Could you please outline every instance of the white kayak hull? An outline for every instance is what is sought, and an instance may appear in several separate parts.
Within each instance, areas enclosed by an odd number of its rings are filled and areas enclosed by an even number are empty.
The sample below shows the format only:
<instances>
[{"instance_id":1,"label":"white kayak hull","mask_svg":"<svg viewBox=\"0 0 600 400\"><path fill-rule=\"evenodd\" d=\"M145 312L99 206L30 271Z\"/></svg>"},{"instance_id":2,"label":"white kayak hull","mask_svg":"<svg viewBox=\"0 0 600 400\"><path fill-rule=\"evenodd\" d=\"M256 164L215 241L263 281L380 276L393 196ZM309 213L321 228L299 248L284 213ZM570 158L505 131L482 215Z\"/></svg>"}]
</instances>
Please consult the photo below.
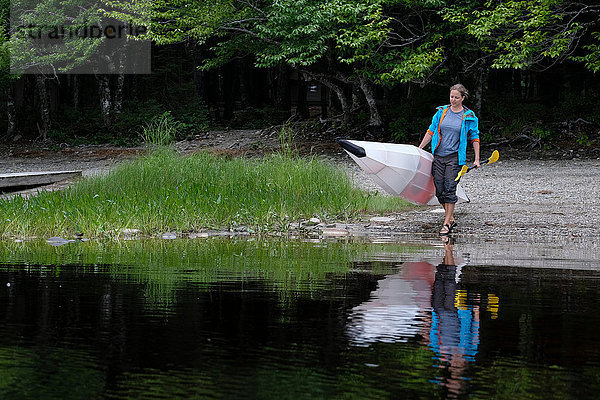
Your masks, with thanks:
<instances>
[{"instance_id":1,"label":"white kayak hull","mask_svg":"<svg viewBox=\"0 0 600 400\"><path fill-rule=\"evenodd\" d=\"M435 205L439 203L435 195L435 188L431 171L433 159L433 154L411 145L351 140L338 140L340 144L350 156L378 185L388 193L402 198L407 201L419 205ZM469 202L469 198L459 183L457 189L458 202Z\"/></svg>"}]
</instances>

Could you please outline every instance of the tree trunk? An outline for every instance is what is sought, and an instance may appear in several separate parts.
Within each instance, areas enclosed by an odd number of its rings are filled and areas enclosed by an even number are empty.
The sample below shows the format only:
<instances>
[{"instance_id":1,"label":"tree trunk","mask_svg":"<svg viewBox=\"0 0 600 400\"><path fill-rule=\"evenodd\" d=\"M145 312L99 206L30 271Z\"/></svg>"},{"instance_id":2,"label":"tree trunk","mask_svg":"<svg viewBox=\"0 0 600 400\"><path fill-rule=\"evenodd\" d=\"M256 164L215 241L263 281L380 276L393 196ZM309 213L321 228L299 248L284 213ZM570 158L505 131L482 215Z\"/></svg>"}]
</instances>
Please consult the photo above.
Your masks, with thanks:
<instances>
[{"instance_id":1,"label":"tree trunk","mask_svg":"<svg viewBox=\"0 0 600 400\"><path fill-rule=\"evenodd\" d=\"M50 109L50 104L48 92L46 84L46 77L43 75L36 75L36 84L40 101L40 113L41 117L42 125L39 129L43 140L47 140L47 136L52 126L51 122Z\"/></svg>"},{"instance_id":2,"label":"tree trunk","mask_svg":"<svg viewBox=\"0 0 600 400\"><path fill-rule=\"evenodd\" d=\"M206 73L202 70L199 69L202 61L203 55L201 47L199 45L195 45L192 51L193 59L193 78L195 86L197 96L202 99L209 105L209 100L207 94L207 88L205 82L205 77Z\"/></svg>"},{"instance_id":3,"label":"tree trunk","mask_svg":"<svg viewBox=\"0 0 600 400\"><path fill-rule=\"evenodd\" d=\"M321 107L321 118L324 119L328 118L328 94L329 90L328 87L321 83L320 88L320 93L321 97L320 101Z\"/></svg>"},{"instance_id":4,"label":"tree trunk","mask_svg":"<svg viewBox=\"0 0 600 400\"><path fill-rule=\"evenodd\" d=\"M213 117L215 121L220 122L222 121L223 115L221 111L221 105L224 99L223 92L224 83L223 82L223 73L222 67L210 72L213 75L214 79L208 80L213 82L211 93L214 100Z\"/></svg>"},{"instance_id":5,"label":"tree trunk","mask_svg":"<svg viewBox=\"0 0 600 400\"><path fill-rule=\"evenodd\" d=\"M380 128L383 124L380 114L379 114L377 105L372 88L370 84L366 79L361 77L360 80L360 87L363 92L368 105L369 106L370 114L369 126L376 127Z\"/></svg>"},{"instance_id":6,"label":"tree trunk","mask_svg":"<svg viewBox=\"0 0 600 400\"><path fill-rule=\"evenodd\" d=\"M303 74L299 73L298 86L297 99L296 116L301 120L309 119L310 115L307 100L307 94L308 86Z\"/></svg>"},{"instance_id":7,"label":"tree trunk","mask_svg":"<svg viewBox=\"0 0 600 400\"><path fill-rule=\"evenodd\" d=\"M481 119L482 107L482 102L485 82L487 81L487 68L482 64L478 70L476 86L475 93L475 111L480 120Z\"/></svg>"},{"instance_id":8,"label":"tree trunk","mask_svg":"<svg viewBox=\"0 0 600 400\"><path fill-rule=\"evenodd\" d=\"M331 80L320 77L315 77L315 79L322 83L334 92L335 92L338 99L342 108L342 112L343 124L346 125L350 122L351 110L351 106L345 93L342 87L332 82Z\"/></svg>"},{"instance_id":9,"label":"tree trunk","mask_svg":"<svg viewBox=\"0 0 600 400\"><path fill-rule=\"evenodd\" d=\"M409 82L408 81L406 95L406 99L408 100L412 99L413 93L413 83Z\"/></svg>"},{"instance_id":10,"label":"tree trunk","mask_svg":"<svg viewBox=\"0 0 600 400\"><path fill-rule=\"evenodd\" d=\"M115 93L113 109L114 114L117 118L121 114L123 103L124 97L125 75L120 73L117 77L117 83Z\"/></svg>"},{"instance_id":11,"label":"tree trunk","mask_svg":"<svg viewBox=\"0 0 600 400\"><path fill-rule=\"evenodd\" d=\"M112 122L111 117L112 103L110 85L110 76L105 74L97 75L100 104L100 106L105 127L110 127Z\"/></svg>"},{"instance_id":12,"label":"tree trunk","mask_svg":"<svg viewBox=\"0 0 600 400\"><path fill-rule=\"evenodd\" d=\"M231 120L234 116L235 101L234 97L233 88L233 77L234 70L231 62L222 66L223 82L223 86L222 90L224 106L223 117L224 120Z\"/></svg>"},{"instance_id":13,"label":"tree trunk","mask_svg":"<svg viewBox=\"0 0 600 400\"><path fill-rule=\"evenodd\" d=\"M16 111L12 84L10 84L7 91L7 128L6 137L9 139L13 139L17 132L16 123Z\"/></svg>"},{"instance_id":14,"label":"tree trunk","mask_svg":"<svg viewBox=\"0 0 600 400\"><path fill-rule=\"evenodd\" d=\"M352 80L352 110L358 110L361 106L361 88L362 82L354 80L353 82Z\"/></svg>"},{"instance_id":15,"label":"tree trunk","mask_svg":"<svg viewBox=\"0 0 600 400\"><path fill-rule=\"evenodd\" d=\"M245 58L243 58L236 61L236 71L238 76L239 88L240 102L240 106L243 110L248 107L250 102L249 88L248 72L247 64Z\"/></svg>"},{"instance_id":16,"label":"tree trunk","mask_svg":"<svg viewBox=\"0 0 600 400\"><path fill-rule=\"evenodd\" d=\"M513 95L517 98L522 98L522 91L521 82L522 78L521 71L517 70L514 70L512 75L513 79Z\"/></svg>"},{"instance_id":17,"label":"tree trunk","mask_svg":"<svg viewBox=\"0 0 600 400\"><path fill-rule=\"evenodd\" d=\"M80 86L79 77L77 74L73 74L72 77L72 87L73 105L75 109L79 109L80 99Z\"/></svg>"},{"instance_id":18,"label":"tree trunk","mask_svg":"<svg viewBox=\"0 0 600 400\"><path fill-rule=\"evenodd\" d=\"M286 119L290 117L291 111L290 91L289 80L289 70L287 65L282 65L278 67L277 80L276 108L276 109L280 114L282 119Z\"/></svg>"}]
</instances>

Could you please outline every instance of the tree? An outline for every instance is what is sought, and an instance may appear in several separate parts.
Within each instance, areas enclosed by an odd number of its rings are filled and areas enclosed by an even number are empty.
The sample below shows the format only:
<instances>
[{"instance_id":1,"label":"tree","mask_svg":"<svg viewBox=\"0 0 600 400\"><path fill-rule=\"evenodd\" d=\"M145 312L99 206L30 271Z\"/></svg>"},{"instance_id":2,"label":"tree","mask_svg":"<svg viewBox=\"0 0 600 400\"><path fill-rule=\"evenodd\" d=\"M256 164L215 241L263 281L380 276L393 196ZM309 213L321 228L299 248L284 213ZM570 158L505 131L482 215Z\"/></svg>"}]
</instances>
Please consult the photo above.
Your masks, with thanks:
<instances>
[{"instance_id":1,"label":"tree","mask_svg":"<svg viewBox=\"0 0 600 400\"><path fill-rule=\"evenodd\" d=\"M246 55L252 56L257 67L280 69L285 64L307 77L318 81L335 93L342 108L344 119L347 123L352 111L352 103L348 98L349 87L359 88L370 111L370 124L377 126L382 124L373 93L373 84L390 84L413 81L426 82L443 61L444 52L440 45L440 35L431 27L441 18L436 14L443 2L434 0L336 0L325 2L314 0L280 0L262 1L218 0L214 2L198 1L141 1L129 2L131 8L152 10L147 13L138 13L138 23L148 23L150 27L149 37L159 45L191 40L201 43L216 41L211 47L212 55L200 66L205 69L220 67L233 59Z\"/></svg>"},{"instance_id":2,"label":"tree","mask_svg":"<svg viewBox=\"0 0 600 400\"><path fill-rule=\"evenodd\" d=\"M592 37L599 38L600 18L600 5L575 2L563 0L510 0L497 2L487 2L480 4L475 8L458 5L448 6L443 12L444 19L456 24L471 36L476 39L481 46L485 57L490 58L491 68L500 68L544 70L556 64L569 60L583 61L590 70L597 71L600 58L597 45L591 44L581 46L582 41L589 41ZM588 54L576 55L586 50Z\"/></svg>"},{"instance_id":3,"label":"tree","mask_svg":"<svg viewBox=\"0 0 600 400\"><path fill-rule=\"evenodd\" d=\"M112 8L107 2L92 0L13 0L10 5L11 17L7 30L9 37L4 44L9 59L10 71L14 74L35 74L37 91L40 100L41 134L45 139L52 125L48 95L46 86L49 79L58 82L57 74L94 74L96 78L100 106L105 126L109 126L121 111L125 78L124 72L135 72L134 60L127 60L129 53L137 55L130 47L129 37L133 34L123 22L109 16L109 11L118 14L118 10ZM13 118L10 114L12 109L9 95L9 126ZM111 84L110 74L118 75L113 84ZM77 83L73 89L78 90ZM74 98L79 95L75 91Z\"/></svg>"}]
</instances>

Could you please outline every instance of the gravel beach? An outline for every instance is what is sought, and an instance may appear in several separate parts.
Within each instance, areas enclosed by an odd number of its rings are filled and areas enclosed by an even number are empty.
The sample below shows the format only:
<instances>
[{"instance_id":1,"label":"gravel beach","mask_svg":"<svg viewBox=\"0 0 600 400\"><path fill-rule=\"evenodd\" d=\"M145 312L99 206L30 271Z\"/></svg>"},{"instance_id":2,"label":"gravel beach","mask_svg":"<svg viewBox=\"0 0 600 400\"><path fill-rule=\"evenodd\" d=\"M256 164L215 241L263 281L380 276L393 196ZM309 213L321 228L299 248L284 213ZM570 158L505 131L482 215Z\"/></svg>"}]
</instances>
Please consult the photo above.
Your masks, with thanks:
<instances>
[{"instance_id":1,"label":"gravel beach","mask_svg":"<svg viewBox=\"0 0 600 400\"><path fill-rule=\"evenodd\" d=\"M457 234L496 237L500 236L523 240L529 236L532 240L553 240L559 238L578 238L599 239L600 187L597 182L600 171L600 160L505 160L473 170L460 180L471 202L456 205ZM425 233L434 233L439 231L443 218L443 210L439 207L424 207L392 216L395 220L395 229L402 232ZM363 172L350 166L358 186L374 190L374 185Z\"/></svg>"}]
</instances>

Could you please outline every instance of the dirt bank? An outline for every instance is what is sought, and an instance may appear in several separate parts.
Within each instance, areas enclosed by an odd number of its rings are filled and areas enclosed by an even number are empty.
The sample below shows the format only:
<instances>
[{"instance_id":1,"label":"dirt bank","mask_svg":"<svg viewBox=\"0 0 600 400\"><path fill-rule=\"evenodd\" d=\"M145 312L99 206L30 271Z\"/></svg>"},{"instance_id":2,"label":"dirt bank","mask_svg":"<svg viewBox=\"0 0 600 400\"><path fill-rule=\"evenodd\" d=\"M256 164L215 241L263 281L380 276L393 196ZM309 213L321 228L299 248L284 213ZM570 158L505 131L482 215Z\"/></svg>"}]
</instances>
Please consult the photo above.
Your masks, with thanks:
<instances>
[{"instance_id":1,"label":"dirt bank","mask_svg":"<svg viewBox=\"0 0 600 400\"><path fill-rule=\"evenodd\" d=\"M457 206L457 227L455 237L468 241L510 241L532 243L577 243L584 246L598 247L600 219L600 191L597 181L600 174L600 159L564 159L552 160L526 159L528 155L517 157L514 150L505 152L500 148L501 159L496 163L471 172L461 181L472 202ZM144 153L144 147L120 148L109 146L62 147L37 144L0 148L0 173L51 170L82 170L84 176L105 173L118 163ZM310 228L315 235L372 235L385 238L420 237L436 238L443 218L440 207L419 207L411 211L381 216L366 216L352 224L330 222ZM203 149L231 155L250 154L261 154L277 147L279 142L276 134L262 131L238 131L234 132L212 132L194 140L177 143L178 151L188 154ZM376 186L331 139L316 136L297 139L303 150L310 149L351 174L357 186L370 190L379 190ZM50 186L45 190L55 190L64 187L64 183ZM485 147L482 151L484 156L489 152Z\"/></svg>"}]
</instances>

